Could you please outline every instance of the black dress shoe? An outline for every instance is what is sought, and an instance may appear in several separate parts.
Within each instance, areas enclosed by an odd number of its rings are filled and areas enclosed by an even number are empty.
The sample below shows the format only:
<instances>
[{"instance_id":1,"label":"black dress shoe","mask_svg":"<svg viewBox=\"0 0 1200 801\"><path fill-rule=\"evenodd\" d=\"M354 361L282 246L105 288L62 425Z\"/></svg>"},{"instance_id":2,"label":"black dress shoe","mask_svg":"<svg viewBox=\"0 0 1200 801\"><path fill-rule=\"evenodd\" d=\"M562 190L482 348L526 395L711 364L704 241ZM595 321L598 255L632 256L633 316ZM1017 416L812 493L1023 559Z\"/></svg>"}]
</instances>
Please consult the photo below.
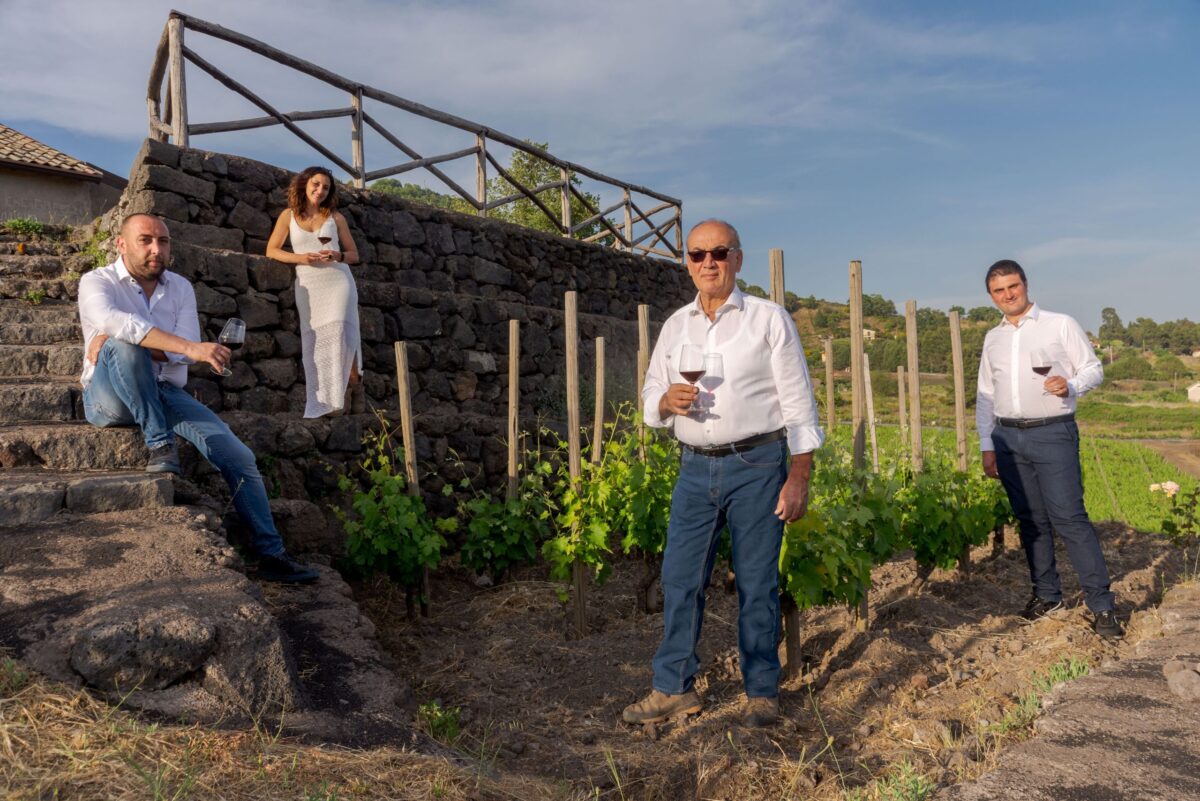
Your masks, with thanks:
<instances>
[{"instance_id":1,"label":"black dress shoe","mask_svg":"<svg viewBox=\"0 0 1200 801\"><path fill-rule=\"evenodd\" d=\"M1108 610L1096 613L1093 625L1094 630L1097 634L1106 639L1121 639L1124 635L1124 630L1114 610Z\"/></svg>"},{"instance_id":2,"label":"black dress shoe","mask_svg":"<svg viewBox=\"0 0 1200 801\"><path fill-rule=\"evenodd\" d=\"M310 567L299 562L285 551L275 556L260 556L257 574L261 580L285 583L310 583L319 578L319 573Z\"/></svg>"},{"instance_id":3,"label":"black dress shoe","mask_svg":"<svg viewBox=\"0 0 1200 801\"><path fill-rule=\"evenodd\" d=\"M1021 613L1021 617L1031 621L1039 619L1065 608L1062 601L1051 601L1040 598L1035 594L1031 598Z\"/></svg>"}]
</instances>

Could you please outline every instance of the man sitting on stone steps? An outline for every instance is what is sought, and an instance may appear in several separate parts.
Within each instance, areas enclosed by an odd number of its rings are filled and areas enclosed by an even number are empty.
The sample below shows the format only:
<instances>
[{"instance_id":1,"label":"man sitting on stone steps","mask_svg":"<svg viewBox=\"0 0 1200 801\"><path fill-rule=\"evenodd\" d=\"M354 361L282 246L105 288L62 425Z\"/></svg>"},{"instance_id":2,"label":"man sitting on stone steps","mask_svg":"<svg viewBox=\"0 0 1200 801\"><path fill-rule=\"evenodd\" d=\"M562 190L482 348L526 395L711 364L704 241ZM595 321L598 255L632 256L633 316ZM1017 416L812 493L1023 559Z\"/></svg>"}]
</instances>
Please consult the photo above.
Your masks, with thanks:
<instances>
[{"instance_id":1,"label":"man sitting on stone steps","mask_svg":"<svg viewBox=\"0 0 1200 801\"><path fill-rule=\"evenodd\" d=\"M137 423L151 452L146 471L180 473L176 434L191 442L206 459L218 469L230 487L237 512L252 531L252 546L259 558L259 579L302 584L316 580L318 573L287 554L271 514L265 488L252 451L235 436L224 421L185 390L188 363L208 363L219 372L231 359L231 350L219 344L201 341L194 290L186 278L166 270L170 262L170 234L163 220L149 214L134 214L124 220L115 242L120 256L115 262L84 275L79 284L79 310L84 339L85 356L82 377L86 420L99 427Z\"/></svg>"}]
</instances>

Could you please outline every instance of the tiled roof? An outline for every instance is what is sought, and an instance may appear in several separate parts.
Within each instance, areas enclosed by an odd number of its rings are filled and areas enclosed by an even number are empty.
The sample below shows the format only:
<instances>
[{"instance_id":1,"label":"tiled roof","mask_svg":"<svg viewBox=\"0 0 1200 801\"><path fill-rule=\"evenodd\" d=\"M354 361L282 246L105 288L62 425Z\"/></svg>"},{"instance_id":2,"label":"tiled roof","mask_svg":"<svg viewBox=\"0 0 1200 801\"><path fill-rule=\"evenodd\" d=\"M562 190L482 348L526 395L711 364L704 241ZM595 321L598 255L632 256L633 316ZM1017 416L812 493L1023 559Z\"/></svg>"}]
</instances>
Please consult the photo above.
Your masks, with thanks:
<instances>
[{"instance_id":1,"label":"tiled roof","mask_svg":"<svg viewBox=\"0 0 1200 801\"><path fill-rule=\"evenodd\" d=\"M102 177L102 172L88 164L63 153L7 126L0 124L0 164L4 164L63 173L96 181Z\"/></svg>"}]
</instances>

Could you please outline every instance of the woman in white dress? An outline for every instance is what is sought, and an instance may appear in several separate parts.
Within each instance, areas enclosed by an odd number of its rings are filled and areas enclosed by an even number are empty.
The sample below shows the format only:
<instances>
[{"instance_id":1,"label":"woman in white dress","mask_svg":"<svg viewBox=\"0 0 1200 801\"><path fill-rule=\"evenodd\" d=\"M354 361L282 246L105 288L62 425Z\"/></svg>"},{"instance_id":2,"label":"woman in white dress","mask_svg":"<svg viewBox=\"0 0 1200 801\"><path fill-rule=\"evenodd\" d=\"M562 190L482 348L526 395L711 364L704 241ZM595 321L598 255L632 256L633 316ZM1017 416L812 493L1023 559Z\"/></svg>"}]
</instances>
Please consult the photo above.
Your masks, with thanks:
<instances>
[{"instance_id":1,"label":"woman in white dress","mask_svg":"<svg viewBox=\"0 0 1200 801\"><path fill-rule=\"evenodd\" d=\"M309 167L298 174L290 184L288 194L289 208L280 213L267 246L266 255L275 260L296 265L295 290L306 384L306 418L340 414L349 407L352 412L363 412L364 402L361 383L362 360L356 286L348 265L358 263L358 253L343 215L337 211L337 186L329 170L322 167ZM282 249L286 239L290 239L292 252Z\"/></svg>"}]
</instances>

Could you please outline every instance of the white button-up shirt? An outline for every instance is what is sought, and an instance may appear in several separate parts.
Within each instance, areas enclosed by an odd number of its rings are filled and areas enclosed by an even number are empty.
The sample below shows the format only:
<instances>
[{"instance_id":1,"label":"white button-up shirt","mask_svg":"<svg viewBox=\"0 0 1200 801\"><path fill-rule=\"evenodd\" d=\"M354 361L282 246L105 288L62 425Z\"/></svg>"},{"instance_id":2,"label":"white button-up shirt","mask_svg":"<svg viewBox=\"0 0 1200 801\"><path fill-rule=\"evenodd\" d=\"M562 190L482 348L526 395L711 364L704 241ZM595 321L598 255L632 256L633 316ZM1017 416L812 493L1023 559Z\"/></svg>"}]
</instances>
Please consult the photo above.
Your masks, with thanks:
<instances>
[{"instance_id":1,"label":"white button-up shirt","mask_svg":"<svg viewBox=\"0 0 1200 801\"><path fill-rule=\"evenodd\" d=\"M734 290L710 322L700 306L699 294L694 302L676 311L663 325L650 362L642 394L645 424L654 427L672 427L679 442L698 447L723 445L786 427L789 451L794 455L813 451L824 442L807 367L796 325L780 305ZM672 383L685 383L678 369L679 353L685 343L698 344L707 355L719 355L721 359L705 361L709 371L700 381L701 397L697 404L704 410L684 416L660 417L659 402Z\"/></svg>"},{"instance_id":2,"label":"white button-up shirt","mask_svg":"<svg viewBox=\"0 0 1200 801\"><path fill-rule=\"evenodd\" d=\"M139 344L153 327L194 342L201 341L194 289L188 280L165 270L160 277L153 295L147 300L137 282L129 273L121 257L115 262L81 276L79 287L79 310L84 339L85 356L81 382L85 388L91 379L95 366L87 361L86 354L92 340L99 334L133 344ZM167 362L153 362L157 379L183 389L187 380L187 366L192 361L181 354L166 352Z\"/></svg>"},{"instance_id":3,"label":"white button-up shirt","mask_svg":"<svg viewBox=\"0 0 1200 801\"><path fill-rule=\"evenodd\" d=\"M980 363L976 404L976 423L982 452L994 450L991 436L998 418L1031 419L1064 415L1075 411L1077 398L1100 385L1103 379L1103 368L1081 326L1071 316L1042 310L1035 303L1015 325L1005 318L985 336ZM1049 376L1040 376L1032 370L1031 353L1038 348L1044 351L1052 364ZM1045 392L1043 383L1050 376L1066 377L1069 395L1065 398Z\"/></svg>"}]
</instances>

